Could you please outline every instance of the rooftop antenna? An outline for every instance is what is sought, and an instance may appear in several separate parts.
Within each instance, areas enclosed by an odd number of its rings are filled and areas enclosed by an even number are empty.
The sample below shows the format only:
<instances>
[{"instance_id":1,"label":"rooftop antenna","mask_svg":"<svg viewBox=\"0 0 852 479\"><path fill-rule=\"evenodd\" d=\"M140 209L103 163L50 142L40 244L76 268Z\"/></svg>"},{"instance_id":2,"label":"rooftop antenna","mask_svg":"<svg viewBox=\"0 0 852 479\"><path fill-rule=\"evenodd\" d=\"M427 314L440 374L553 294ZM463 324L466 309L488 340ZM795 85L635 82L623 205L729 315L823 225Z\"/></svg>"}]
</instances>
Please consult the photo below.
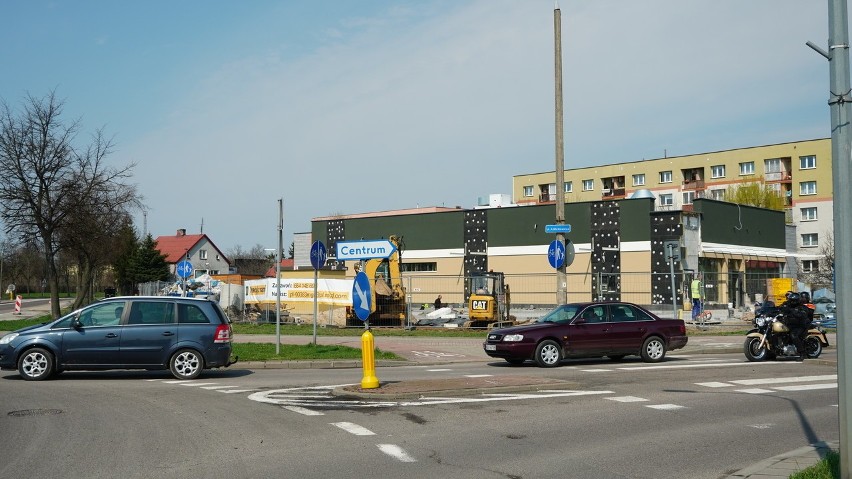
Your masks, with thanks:
<instances>
[{"instance_id":1,"label":"rooftop antenna","mask_svg":"<svg viewBox=\"0 0 852 479\"><path fill-rule=\"evenodd\" d=\"M203 234L204 221L203 217L201 218L200 233Z\"/></svg>"}]
</instances>

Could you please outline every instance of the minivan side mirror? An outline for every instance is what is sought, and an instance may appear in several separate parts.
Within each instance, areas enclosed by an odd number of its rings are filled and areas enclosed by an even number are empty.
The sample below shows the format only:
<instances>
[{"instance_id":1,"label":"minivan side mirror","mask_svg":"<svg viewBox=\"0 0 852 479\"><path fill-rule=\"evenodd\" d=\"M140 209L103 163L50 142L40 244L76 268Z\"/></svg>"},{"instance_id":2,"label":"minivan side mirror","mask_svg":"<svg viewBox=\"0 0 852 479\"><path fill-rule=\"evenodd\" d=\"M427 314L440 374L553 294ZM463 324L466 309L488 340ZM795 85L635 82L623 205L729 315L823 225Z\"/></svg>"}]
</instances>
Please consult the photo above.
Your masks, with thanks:
<instances>
[{"instance_id":1,"label":"minivan side mirror","mask_svg":"<svg viewBox=\"0 0 852 479\"><path fill-rule=\"evenodd\" d=\"M78 330L83 328L83 326L79 319L80 318L74 318L71 324L73 328Z\"/></svg>"}]
</instances>

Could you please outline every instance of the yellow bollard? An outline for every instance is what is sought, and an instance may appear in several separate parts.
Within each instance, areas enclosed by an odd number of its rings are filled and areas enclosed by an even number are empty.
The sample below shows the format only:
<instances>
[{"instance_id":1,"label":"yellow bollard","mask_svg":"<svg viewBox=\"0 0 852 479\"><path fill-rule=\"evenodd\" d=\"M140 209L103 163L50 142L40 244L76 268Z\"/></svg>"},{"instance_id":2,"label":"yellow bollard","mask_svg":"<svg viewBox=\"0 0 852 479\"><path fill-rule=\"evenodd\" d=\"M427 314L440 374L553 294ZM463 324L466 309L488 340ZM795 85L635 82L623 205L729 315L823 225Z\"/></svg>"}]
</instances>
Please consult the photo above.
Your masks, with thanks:
<instances>
[{"instance_id":1,"label":"yellow bollard","mask_svg":"<svg viewBox=\"0 0 852 479\"><path fill-rule=\"evenodd\" d=\"M367 329L361 336L362 340L362 351L363 377L361 383L361 388L366 389L379 388L379 381L375 374L374 341L372 333Z\"/></svg>"}]
</instances>

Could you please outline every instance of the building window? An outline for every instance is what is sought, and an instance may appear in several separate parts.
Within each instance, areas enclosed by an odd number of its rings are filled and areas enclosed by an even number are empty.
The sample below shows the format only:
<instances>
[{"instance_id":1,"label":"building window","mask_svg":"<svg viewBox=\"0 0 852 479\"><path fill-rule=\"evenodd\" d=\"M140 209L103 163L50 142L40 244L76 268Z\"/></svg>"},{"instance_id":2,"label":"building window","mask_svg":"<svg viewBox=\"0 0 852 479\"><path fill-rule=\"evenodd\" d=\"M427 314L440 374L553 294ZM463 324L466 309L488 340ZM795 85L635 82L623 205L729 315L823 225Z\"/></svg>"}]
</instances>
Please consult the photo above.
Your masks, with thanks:
<instances>
[{"instance_id":1,"label":"building window","mask_svg":"<svg viewBox=\"0 0 852 479\"><path fill-rule=\"evenodd\" d=\"M800 182L800 195L815 195L817 191L816 188L816 181L809 181L805 182Z\"/></svg>"},{"instance_id":2,"label":"building window","mask_svg":"<svg viewBox=\"0 0 852 479\"><path fill-rule=\"evenodd\" d=\"M572 193L573 189L572 181L566 181L568 182L564 182L564 192L567 193Z\"/></svg>"},{"instance_id":3,"label":"building window","mask_svg":"<svg viewBox=\"0 0 852 479\"><path fill-rule=\"evenodd\" d=\"M800 169L804 170L807 169L816 169L816 159L815 155L804 156L800 157Z\"/></svg>"},{"instance_id":4,"label":"building window","mask_svg":"<svg viewBox=\"0 0 852 479\"><path fill-rule=\"evenodd\" d=\"M801 234L802 242L802 247L815 247L819 246L818 239L818 234L816 233Z\"/></svg>"},{"instance_id":5,"label":"building window","mask_svg":"<svg viewBox=\"0 0 852 479\"><path fill-rule=\"evenodd\" d=\"M533 186L524 186L523 189L523 196L526 197L532 197L533 195Z\"/></svg>"},{"instance_id":6,"label":"building window","mask_svg":"<svg viewBox=\"0 0 852 479\"><path fill-rule=\"evenodd\" d=\"M400 271L405 272L437 272L437 262L426 262L418 263L406 262L400 264Z\"/></svg>"},{"instance_id":7,"label":"building window","mask_svg":"<svg viewBox=\"0 0 852 479\"><path fill-rule=\"evenodd\" d=\"M636 175L632 175L633 181L633 186L644 186L645 184L645 174L634 174Z\"/></svg>"},{"instance_id":8,"label":"building window","mask_svg":"<svg viewBox=\"0 0 852 479\"><path fill-rule=\"evenodd\" d=\"M740 175L750 175L754 174L754 163L753 161L751 162L747 162L739 163L740 173Z\"/></svg>"},{"instance_id":9,"label":"building window","mask_svg":"<svg viewBox=\"0 0 852 479\"><path fill-rule=\"evenodd\" d=\"M583 180L583 191L592 191L594 188L593 184L593 180L589 179L585 180Z\"/></svg>"},{"instance_id":10,"label":"building window","mask_svg":"<svg viewBox=\"0 0 852 479\"><path fill-rule=\"evenodd\" d=\"M775 158L777 159L769 159L765 160L765 173L769 174L774 173L782 173L782 164L781 159Z\"/></svg>"},{"instance_id":11,"label":"building window","mask_svg":"<svg viewBox=\"0 0 852 479\"><path fill-rule=\"evenodd\" d=\"M207 258L207 251L203 249L199 250L199 259L202 260L206 260Z\"/></svg>"},{"instance_id":12,"label":"building window","mask_svg":"<svg viewBox=\"0 0 852 479\"><path fill-rule=\"evenodd\" d=\"M552 183L548 185L548 188L547 193L551 195L555 195L556 191L556 184L554 183Z\"/></svg>"},{"instance_id":13,"label":"building window","mask_svg":"<svg viewBox=\"0 0 852 479\"><path fill-rule=\"evenodd\" d=\"M721 201L724 200L725 193L725 189L713 189L710 191L712 199Z\"/></svg>"},{"instance_id":14,"label":"building window","mask_svg":"<svg viewBox=\"0 0 852 479\"><path fill-rule=\"evenodd\" d=\"M807 207L805 208L801 208L801 221L813 221L818 219L817 214L817 207Z\"/></svg>"},{"instance_id":15,"label":"building window","mask_svg":"<svg viewBox=\"0 0 852 479\"><path fill-rule=\"evenodd\" d=\"M818 261L816 260L802 260L802 272L808 273L817 272L819 268Z\"/></svg>"},{"instance_id":16,"label":"building window","mask_svg":"<svg viewBox=\"0 0 852 479\"><path fill-rule=\"evenodd\" d=\"M660 179L660 183L671 183L672 181L672 171L663 171L659 173Z\"/></svg>"},{"instance_id":17,"label":"building window","mask_svg":"<svg viewBox=\"0 0 852 479\"><path fill-rule=\"evenodd\" d=\"M673 204L673 195L671 194L661 194L659 197L661 207L662 206L672 206Z\"/></svg>"},{"instance_id":18,"label":"building window","mask_svg":"<svg viewBox=\"0 0 852 479\"><path fill-rule=\"evenodd\" d=\"M695 198L695 191L685 191L687 192L683 192L683 204L685 205L692 204Z\"/></svg>"},{"instance_id":19,"label":"building window","mask_svg":"<svg viewBox=\"0 0 852 479\"><path fill-rule=\"evenodd\" d=\"M716 165L711 167L711 177L714 178L724 178L726 174L725 165Z\"/></svg>"}]
</instances>

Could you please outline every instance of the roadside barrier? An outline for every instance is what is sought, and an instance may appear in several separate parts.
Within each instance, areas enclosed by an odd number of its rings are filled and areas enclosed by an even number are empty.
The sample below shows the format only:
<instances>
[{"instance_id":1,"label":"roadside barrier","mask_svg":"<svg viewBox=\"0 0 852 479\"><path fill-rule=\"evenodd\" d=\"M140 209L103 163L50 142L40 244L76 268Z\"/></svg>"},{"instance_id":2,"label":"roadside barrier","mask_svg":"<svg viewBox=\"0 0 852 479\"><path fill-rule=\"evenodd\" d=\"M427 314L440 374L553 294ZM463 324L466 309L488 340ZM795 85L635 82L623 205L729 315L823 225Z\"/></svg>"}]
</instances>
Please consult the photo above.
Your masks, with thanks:
<instances>
[{"instance_id":1,"label":"roadside barrier","mask_svg":"<svg viewBox=\"0 0 852 479\"><path fill-rule=\"evenodd\" d=\"M13 314L19 315L21 314L22 302L22 297L21 295L17 295L15 301L15 313Z\"/></svg>"}]
</instances>

